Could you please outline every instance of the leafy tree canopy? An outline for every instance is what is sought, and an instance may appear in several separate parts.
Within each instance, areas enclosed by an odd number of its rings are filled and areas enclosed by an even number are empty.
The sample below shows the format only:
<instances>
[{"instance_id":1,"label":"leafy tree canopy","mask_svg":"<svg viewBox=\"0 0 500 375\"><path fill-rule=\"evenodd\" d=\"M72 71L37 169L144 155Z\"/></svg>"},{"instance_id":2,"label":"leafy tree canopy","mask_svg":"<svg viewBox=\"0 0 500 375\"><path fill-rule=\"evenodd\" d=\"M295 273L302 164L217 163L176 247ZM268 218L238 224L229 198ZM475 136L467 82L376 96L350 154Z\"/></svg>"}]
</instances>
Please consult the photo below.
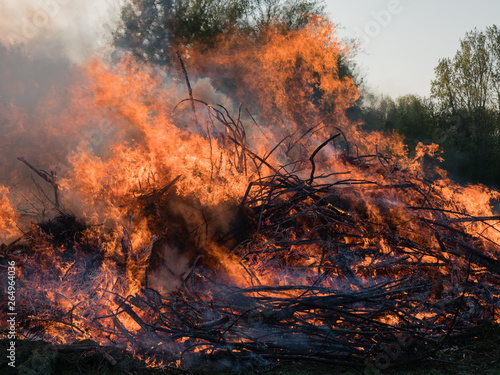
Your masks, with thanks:
<instances>
[{"instance_id":1,"label":"leafy tree canopy","mask_svg":"<svg viewBox=\"0 0 500 375\"><path fill-rule=\"evenodd\" d=\"M245 0L241 1L231 0L127 0L122 10L121 23L114 36L116 46L128 49L139 59L163 65L169 64L172 59L175 47L181 45L188 46L194 44L201 44L209 48L214 46L218 36L238 30L256 37L271 24L278 25L283 31L303 28L308 22L312 16L324 14L324 6L321 1L293 0Z\"/></svg>"},{"instance_id":2,"label":"leafy tree canopy","mask_svg":"<svg viewBox=\"0 0 500 375\"><path fill-rule=\"evenodd\" d=\"M442 58L435 70L436 78L432 83L431 93L432 97L438 100L444 108L454 113L462 109L472 112L489 108L500 109L500 30L494 25L483 32L476 29L467 33L465 37L460 43L460 48L453 58Z\"/></svg>"}]
</instances>

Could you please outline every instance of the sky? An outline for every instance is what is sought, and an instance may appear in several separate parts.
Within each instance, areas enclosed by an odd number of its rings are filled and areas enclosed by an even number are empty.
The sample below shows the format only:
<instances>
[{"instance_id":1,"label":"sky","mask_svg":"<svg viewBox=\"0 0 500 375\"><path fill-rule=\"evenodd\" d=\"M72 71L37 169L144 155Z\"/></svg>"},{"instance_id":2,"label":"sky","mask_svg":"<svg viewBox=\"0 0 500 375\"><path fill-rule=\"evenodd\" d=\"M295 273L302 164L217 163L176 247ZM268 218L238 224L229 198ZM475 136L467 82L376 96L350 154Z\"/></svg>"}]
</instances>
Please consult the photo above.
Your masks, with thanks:
<instances>
[{"instance_id":1,"label":"sky","mask_svg":"<svg viewBox=\"0 0 500 375\"><path fill-rule=\"evenodd\" d=\"M494 24L500 27L500 0L494 0L326 0L327 10L333 22L339 24L338 33L343 38L359 38L362 49L353 60L358 64L365 82L372 91L394 97L409 94L416 94L422 96L430 96L430 82L434 79L434 70L440 58L453 57L459 47L459 43L466 33L476 28L482 30Z\"/></svg>"}]
</instances>

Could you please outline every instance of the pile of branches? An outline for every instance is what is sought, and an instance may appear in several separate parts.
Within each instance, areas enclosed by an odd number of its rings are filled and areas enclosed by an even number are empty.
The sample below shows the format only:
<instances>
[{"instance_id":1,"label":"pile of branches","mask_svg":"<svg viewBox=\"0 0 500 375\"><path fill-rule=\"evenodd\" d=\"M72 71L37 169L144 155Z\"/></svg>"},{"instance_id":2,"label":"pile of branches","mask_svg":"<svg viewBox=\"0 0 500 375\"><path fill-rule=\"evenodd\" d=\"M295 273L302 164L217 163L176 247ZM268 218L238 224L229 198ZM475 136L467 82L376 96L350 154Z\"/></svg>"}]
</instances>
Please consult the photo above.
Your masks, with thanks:
<instances>
[{"instance_id":1,"label":"pile of branches","mask_svg":"<svg viewBox=\"0 0 500 375\"><path fill-rule=\"evenodd\" d=\"M488 226L499 217L475 217L456 211L442 209L443 199L431 182L424 179L409 180L405 171L387 169L387 185L351 179L321 184L310 184L314 178L302 179L296 175L280 173L253 183L243 203L252 210L257 226L254 236L238 246L233 252L240 257L242 270L250 287L238 287L222 281L208 270L194 267L178 294L164 297L150 289L143 289L144 295L121 301L125 309L154 309L157 319L141 326L159 336L161 340L182 338L182 358L188 363L222 353L237 361L244 359L259 366L262 360L307 360L353 366L376 366L381 368L427 357L468 333L483 321L498 319L500 262L490 254L498 254L498 245L484 236L470 234L465 226L478 221ZM374 167L369 163L382 163L377 157L371 161L349 158L354 167ZM390 200L400 198L398 205ZM369 211L381 214L373 217Z\"/></svg>"},{"instance_id":2,"label":"pile of branches","mask_svg":"<svg viewBox=\"0 0 500 375\"><path fill-rule=\"evenodd\" d=\"M483 233L474 233L469 229L477 223L490 230L497 231L491 224L500 217L473 217L459 210L443 209L444 198L436 184L414 173L396 168L378 153L369 157L341 155L345 166L354 170L370 170L384 178L373 181L340 177L346 175L317 175L315 158L326 144L338 138L337 134L318 147L310 156L311 172L307 177L272 167L275 173L252 182L239 207L254 224L255 230L227 256L239 259L240 283L223 273L195 262L189 273L182 277L181 287L173 293L160 293L145 282L139 294L131 296L121 294L118 289L108 290L119 309L101 315L84 317L87 327L75 327L73 311L57 310L57 316L44 316L44 322L51 320L82 332L87 328L111 337L123 337L136 354L191 368L205 366L208 361L231 365L243 364L262 369L284 360L306 360L352 366L370 366L376 363L379 368L427 357L484 320L498 320L500 264L498 244ZM76 252L80 248L84 258L68 271L86 281L102 263L102 257L89 255L88 250L75 245ZM245 154L255 162L270 166L266 160L247 151L243 138L234 131L227 136L236 146L235 156L242 167ZM132 333L121 323L123 315L141 328ZM28 327L33 313L19 320L22 326ZM240 129L233 123L223 124L229 129ZM217 120L227 121L222 113Z\"/></svg>"}]
</instances>

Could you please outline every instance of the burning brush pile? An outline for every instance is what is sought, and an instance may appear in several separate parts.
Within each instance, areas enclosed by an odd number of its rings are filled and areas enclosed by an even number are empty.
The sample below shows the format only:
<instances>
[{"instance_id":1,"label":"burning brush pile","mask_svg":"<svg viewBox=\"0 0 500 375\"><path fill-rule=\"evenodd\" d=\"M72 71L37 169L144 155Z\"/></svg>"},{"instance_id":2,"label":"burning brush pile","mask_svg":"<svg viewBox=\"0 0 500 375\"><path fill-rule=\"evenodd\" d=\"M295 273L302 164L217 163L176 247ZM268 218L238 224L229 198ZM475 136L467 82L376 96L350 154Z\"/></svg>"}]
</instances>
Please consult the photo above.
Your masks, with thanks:
<instances>
[{"instance_id":1,"label":"burning brush pile","mask_svg":"<svg viewBox=\"0 0 500 375\"><path fill-rule=\"evenodd\" d=\"M482 186L461 186L450 180L438 166L438 145L420 145L410 153L397 135L363 131L345 117L345 110L359 98L352 80L338 75L337 60L347 50L336 38L332 25L317 19L307 28L284 35L273 31L250 49L239 37L221 44L217 52L183 54L190 78L179 66L178 73L136 64L127 57L113 64L94 60L78 68L78 78L68 89L63 110L58 99L47 99L44 131L49 145L59 139L69 143L68 150L55 148L40 155L15 155L15 172L29 173L33 190L16 192L6 181L0 191L2 239L1 264L16 263L16 273L17 338L67 344L88 338L103 348L115 347L129 350L152 366L166 365L195 369L211 363L265 369L282 360L305 360L352 366L376 364L379 368L422 358L485 321L499 321L500 227L491 205L500 195ZM90 134L86 142L70 143L74 134ZM233 88L231 100L225 93Z\"/></svg>"}]
</instances>

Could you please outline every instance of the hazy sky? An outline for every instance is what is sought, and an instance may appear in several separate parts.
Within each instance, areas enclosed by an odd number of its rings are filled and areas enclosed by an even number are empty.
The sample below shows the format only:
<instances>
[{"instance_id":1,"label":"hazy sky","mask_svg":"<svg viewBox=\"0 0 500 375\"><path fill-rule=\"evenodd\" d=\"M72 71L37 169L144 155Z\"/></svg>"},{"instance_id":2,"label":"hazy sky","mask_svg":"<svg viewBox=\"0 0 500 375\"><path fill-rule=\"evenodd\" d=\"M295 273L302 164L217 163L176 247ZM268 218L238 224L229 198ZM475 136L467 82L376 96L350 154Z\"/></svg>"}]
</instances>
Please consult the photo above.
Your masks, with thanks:
<instances>
[{"instance_id":1,"label":"hazy sky","mask_svg":"<svg viewBox=\"0 0 500 375\"><path fill-rule=\"evenodd\" d=\"M359 54L355 60L360 66L367 82L371 88L378 92L396 96L411 93L428 96L430 92L430 82L434 77L434 70L440 58L453 57L459 46L459 40L463 38L467 32L477 27L480 31L494 24L500 27L500 0L494 0L330 0L326 0L327 8L332 20L343 27L338 31L342 37L360 37L364 44L364 52Z\"/></svg>"}]
</instances>

